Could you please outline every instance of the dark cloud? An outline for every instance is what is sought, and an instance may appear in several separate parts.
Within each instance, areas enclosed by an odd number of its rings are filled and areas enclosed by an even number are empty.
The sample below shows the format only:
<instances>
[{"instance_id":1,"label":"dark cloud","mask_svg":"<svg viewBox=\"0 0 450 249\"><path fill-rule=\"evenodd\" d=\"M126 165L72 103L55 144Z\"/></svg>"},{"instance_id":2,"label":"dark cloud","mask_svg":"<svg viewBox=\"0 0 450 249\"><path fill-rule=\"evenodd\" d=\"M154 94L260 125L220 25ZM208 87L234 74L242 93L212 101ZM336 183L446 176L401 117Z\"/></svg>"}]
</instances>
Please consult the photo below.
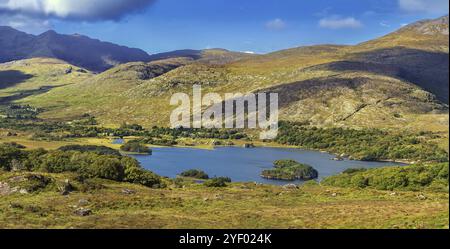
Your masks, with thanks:
<instances>
[{"instance_id":1,"label":"dark cloud","mask_svg":"<svg viewBox=\"0 0 450 249\"><path fill-rule=\"evenodd\" d=\"M70 20L89 21L119 20L125 16L134 13L139 12L144 10L157 0L0 0L0 13L14 15L28 16L34 18L39 18L43 19L48 18L54 18Z\"/></svg>"}]
</instances>

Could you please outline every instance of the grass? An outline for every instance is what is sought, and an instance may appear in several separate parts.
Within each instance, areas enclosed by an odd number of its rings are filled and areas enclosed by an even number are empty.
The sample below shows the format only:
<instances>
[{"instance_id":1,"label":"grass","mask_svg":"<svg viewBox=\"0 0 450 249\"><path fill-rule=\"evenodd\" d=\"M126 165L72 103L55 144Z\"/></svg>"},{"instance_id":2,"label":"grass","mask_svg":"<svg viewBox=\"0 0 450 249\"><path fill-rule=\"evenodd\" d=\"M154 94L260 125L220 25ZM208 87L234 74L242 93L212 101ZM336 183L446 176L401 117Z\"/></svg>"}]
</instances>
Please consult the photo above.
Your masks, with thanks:
<instances>
[{"instance_id":1,"label":"grass","mask_svg":"<svg viewBox=\"0 0 450 249\"><path fill-rule=\"evenodd\" d=\"M430 228L449 229L449 212L448 193L437 193L425 192L427 200L419 200L417 192L398 192L393 196L390 192L370 190L347 189L310 185L304 186L297 190L285 190L281 187L239 183L234 183L224 189L207 188L201 185L189 185L184 188L152 189L130 184L122 184L103 180L102 183L107 188L88 193L75 192L65 197L51 190L35 194L2 196L0 200L0 228L7 228L197 228L370 228ZM85 217L79 217L72 212L79 206L79 200L88 200L86 207L92 210L92 215ZM6 179L19 173L1 173L0 179ZM49 175L60 181L70 176L63 175ZM123 188L133 190L136 194L128 195L122 193Z\"/></svg>"}]
</instances>

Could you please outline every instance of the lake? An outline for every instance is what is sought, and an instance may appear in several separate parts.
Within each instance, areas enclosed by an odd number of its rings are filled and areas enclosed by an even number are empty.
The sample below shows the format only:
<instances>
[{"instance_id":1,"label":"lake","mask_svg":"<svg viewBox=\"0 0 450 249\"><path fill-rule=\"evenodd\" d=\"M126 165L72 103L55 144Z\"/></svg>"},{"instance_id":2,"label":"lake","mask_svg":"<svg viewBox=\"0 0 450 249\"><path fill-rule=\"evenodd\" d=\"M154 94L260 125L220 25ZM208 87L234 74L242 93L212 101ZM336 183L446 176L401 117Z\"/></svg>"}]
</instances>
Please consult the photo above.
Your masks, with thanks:
<instances>
[{"instance_id":1,"label":"lake","mask_svg":"<svg viewBox=\"0 0 450 249\"><path fill-rule=\"evenodd\" d=\"M220 147L213 150L208 150L189 148L153 148L153 155L131 155L140 162L143 167L159 175L174 178L184 171L191 169L197 169L205 171L210 177L217 176L226 176L231 178L235 182L255 182L267 184L282 185L289 183L301 183L301 181L292 182L273 180L268 180L260 177L261 172L266 169L271 169L274 161L282 159L292 159L313 166L319 173L319 180L329 176L338 174L349 168L375 168L379 167L405 165L399 163L351 161L350 160L338 161L331 160L336 156L327 153L289 148L253 148L249 149L236 147Z\"/></svg>"}]
</instances>

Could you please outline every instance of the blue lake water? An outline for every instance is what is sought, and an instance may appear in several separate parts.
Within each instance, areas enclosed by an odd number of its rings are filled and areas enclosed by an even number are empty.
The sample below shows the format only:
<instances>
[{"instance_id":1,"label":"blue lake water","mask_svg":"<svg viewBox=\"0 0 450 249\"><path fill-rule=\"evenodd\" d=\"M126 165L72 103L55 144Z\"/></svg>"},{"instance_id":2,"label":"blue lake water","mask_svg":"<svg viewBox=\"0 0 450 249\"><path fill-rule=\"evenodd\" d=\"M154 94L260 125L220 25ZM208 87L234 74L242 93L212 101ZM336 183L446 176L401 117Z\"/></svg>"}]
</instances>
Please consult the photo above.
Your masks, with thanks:
<instances>
[{"instance_id":1,"label":"blue lake water","mask_svg":"<svg viewBox=\"0 0 450 249\"><path fill-rule=\"evenodd\" d=\"M313 151L285 148L254 148L248 149L236 147L222 147L212 150L207 150L188 148L155 148L152 155L133 155L141 164L145 168L154 172L159 175L174 178L184 171L191 169L197 169L205 171L210 177L217 176L226 176L231 178L235 182L255 182L267 184L283 185L291 182L272 180L268 180L260 177L261 172L266 169L271 169L274 161L282 159L292 159L313 166L319 173L319 180L329 176L338 174L349 168L373 168L389 166L397 166L403 164L386 162L374 162L352 161L348 160L342 161L333 161L334 156L330 154ZM294 183L301 183L301 181L293 182Z\"/></svg>"},{"instance_id":2,"label":"blue lake water","mask_svg":"<svg viewBox=\"0 0 450 249\"><path fill-rule=\"evenodd\" d=\"M124 144L125 142L125 140L120 138L116 138L118 139L113 139L112 144Z\"/></svg>"}]
</instances>

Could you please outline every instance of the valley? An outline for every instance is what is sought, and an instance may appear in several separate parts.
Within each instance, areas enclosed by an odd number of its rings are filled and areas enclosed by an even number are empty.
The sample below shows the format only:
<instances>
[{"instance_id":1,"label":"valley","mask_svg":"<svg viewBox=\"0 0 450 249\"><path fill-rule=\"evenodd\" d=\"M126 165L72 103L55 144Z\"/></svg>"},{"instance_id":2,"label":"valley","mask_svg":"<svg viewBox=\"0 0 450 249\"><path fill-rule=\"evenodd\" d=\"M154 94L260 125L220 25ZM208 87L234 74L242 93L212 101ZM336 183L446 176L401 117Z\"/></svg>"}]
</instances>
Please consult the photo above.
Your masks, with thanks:
<instances>
[{"instance_id":1,"label":"valley","mask_svg":"<svg viewBox=\"0 0 450 249\"><path fill-rule=\"evenodd\" d=\"M250 54L219 49L183 50L151 55L141 50L128 48L78 35L61 35L51 31L35 36L6 27L0 27L0 180L0 228L322 228L448 228L449 97L448 92L448 15L440 18L413 23L385 36L355 45L321 45L293 48L266 54ZM280 101L280 133L275 141L260 140L258 131L246 129L169 129L169 118L173 107L169 105L172 94L180 92L191 94L193 85L201 85L204 93L247 93L270 92L278 93ZM313 170L309 165L318 169L320 181L282 181L275 184L257 174L272 167L271 161L297 159L296 170ZM250 176L229 180L225 169L228 163L235 163L229 168L239 172L244 166L230 159L234 154L238 161L255 164ZM183 170L210 169L221 164L222 169L209 173L215 177L203 181L178 176ZM276 171L265 171L267 178L283 173L280 178L293 179L291 175ZM200 157L206 165L194 165L195 157ZM250 154L251 150L263 152L264 158ZM208 153L215 148L215 157L208 159ZM80 48L79 54L71 53L75 45ZM165 164L175 153L177 159ZM223 157L221 163L214 162L219 156ZM186 158L191 162L178 166ZM148 155L142 157L143 147ZM125 144L115 143L120 138Z\"/></svg>"}]
</instances>

